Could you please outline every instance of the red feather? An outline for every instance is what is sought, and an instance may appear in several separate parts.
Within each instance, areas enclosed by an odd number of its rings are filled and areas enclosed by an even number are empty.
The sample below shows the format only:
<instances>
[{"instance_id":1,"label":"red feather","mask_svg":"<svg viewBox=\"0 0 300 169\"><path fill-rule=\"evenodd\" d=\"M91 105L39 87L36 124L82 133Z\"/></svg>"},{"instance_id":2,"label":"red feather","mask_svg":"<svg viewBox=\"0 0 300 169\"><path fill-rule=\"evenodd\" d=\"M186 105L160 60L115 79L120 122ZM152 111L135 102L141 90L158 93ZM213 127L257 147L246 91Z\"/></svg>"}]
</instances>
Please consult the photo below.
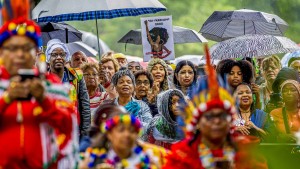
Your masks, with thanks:
<instances>
[{"instance_id":1,"label":"red feather","mask_svg":"<svg viewBox=\"0 0 300 169\"><path fill-rule=\"evenodd\" d=\"M10 21L14 19L22 17L28 19L29 19L30 5L30 1L28 0L5 0L3 6L2 14L3 16L3 21L5 22Z\"/></svg>"},{"instance_id":2,"label":"red feather","mask_svg":"<svg viewBox=\"0 0 300 169\"><path fill-rule=\"evenodd\" d=\"M212 67L211 60L208 45L206 44L205 43L204 48L206 60L206 71L208 78L208 84L209 88L210 100L219 99L219 88L217 78L217 76L213 66Z\"/></svg>"}]
</instances>

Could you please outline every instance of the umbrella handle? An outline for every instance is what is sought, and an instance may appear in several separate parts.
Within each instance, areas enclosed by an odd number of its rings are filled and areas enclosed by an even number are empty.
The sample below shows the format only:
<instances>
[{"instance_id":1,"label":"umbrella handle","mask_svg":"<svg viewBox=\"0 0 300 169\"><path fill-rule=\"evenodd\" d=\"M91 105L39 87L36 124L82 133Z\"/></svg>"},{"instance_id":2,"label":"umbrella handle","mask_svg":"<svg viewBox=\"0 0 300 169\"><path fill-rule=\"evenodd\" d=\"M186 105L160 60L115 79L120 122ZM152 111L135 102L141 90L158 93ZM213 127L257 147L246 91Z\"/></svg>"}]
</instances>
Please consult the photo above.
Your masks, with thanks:
<instances>
[{"instance_id":1,"label":"umbrella handle","mask_svg":"<svg viewBox=\"0 0 300 169\"><path fill-rule=\"evenodd\" d=\"M66 34L66 43L68 43L68 28L65 28Z\"/></svg>"}]
</instances>

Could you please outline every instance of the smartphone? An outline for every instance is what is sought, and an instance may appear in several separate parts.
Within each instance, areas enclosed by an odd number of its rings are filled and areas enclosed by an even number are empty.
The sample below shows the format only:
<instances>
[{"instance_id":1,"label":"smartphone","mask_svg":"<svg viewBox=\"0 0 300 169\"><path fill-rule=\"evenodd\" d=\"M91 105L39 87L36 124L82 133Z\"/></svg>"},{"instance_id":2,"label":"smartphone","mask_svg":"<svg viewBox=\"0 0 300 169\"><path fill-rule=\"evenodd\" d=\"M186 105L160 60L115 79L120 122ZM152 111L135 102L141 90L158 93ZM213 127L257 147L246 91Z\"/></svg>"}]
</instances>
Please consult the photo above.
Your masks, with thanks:
<instances>
[{"instance_id":1,"label":"smartphone","mask_svg":"<svg viewBox=\"0 0 300 169\"><path fill-rule=\"evenodd\" d=\"M273 93L270 95L270 99L269 103L271 103L275 105L279 104L278 103L278 102L282 102L282 98L281 93Z\"/></svg>"},{"instance_id":2,"label":"smartphone","mask_svg":"<svg viewBox=\"0 0 300 169\"><path fill-rule=\"evenodd\" d=\"M38 73L38 71L34 69L19 69L18 72L18 74L21 78L21 82L23 82L27 80L28 79L39 78ZM18 98L16 99L21 101L24 100L31 100L32 96L30 93L26 98Z\"/></svg>"},{"instance_id":3,"label":"smartphone","mask_svg":"<svg viewBox=\"0 0 300 169\"><path fill-rule=\"evenodd\" d=\"M23 82L27 80L28 79L32 79L36 77L37 78L39 78L38 73L38 71L34 69L20 69L18 70L18 74L21 78L22 83Z\"/></svg>"},{"instance_id":4,"label":"smartphone","mask_svg":"<svg viewBox=\"0 0 300 169\"><path fill-rule=\"evenodd\" d=\"M229 161L216 161L216 169L231 169L231 166Z\"/></svg>"}]
</instances>

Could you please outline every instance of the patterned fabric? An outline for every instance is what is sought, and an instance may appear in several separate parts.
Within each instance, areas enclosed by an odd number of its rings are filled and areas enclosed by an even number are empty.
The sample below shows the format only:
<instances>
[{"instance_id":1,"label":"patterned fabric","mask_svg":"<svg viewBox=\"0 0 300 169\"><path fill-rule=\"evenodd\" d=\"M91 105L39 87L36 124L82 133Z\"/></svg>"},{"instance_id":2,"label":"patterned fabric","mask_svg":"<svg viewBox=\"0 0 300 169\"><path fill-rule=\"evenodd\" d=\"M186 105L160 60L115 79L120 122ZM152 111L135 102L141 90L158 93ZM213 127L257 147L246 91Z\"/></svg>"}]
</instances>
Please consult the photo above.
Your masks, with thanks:
<instances>
[{"instance_id":1,"label":"patterned fabric","mask_svg":"<svg viewBox=\"0 0 300 169\"><path fill-rule=\"evenodd\" d=\"M247 9L240 9L242 10L228 11L215 11L205 22L202 27L200 31L203 36L211 40L220 42L228 39L240 36L247 34L267 34L277 36L283 36L283 34L288 27L287 23L279 17L275 15L262 12L258 11L255 11Z\"/></svg>"},{"instance_id":2,"label":"patterned fabric","mask_svg":"<svg viewBox=\"0 0 300 169\"><path fill-rule=\"evenodd\" d=\"M245 35L239 37L220 42L211 47L210 53L211 53L213 59L220 59L220 60L228 58L232 58L249 57L258 57L271 55L280 53L284 53L293 52L300 49L300 48L296 43L289 39L285 37L276 36L268 35Z\"/></svg>"},{"instance_id":3,"label":"patterned fabric","mask_svg":"<svg viewBox=\"0 0 300 169\"><path fill-rule=\"evenodd\" d=\"M155 13L167 10L164 8L144 8L132 9L128 8L130 9L120 9L97 11L96 12L94 11L79 13L65 14L54 16L44 17L38 18L38 21L41 22L59 22L76 20L83 21L87 20L102 19L110 19L120 17L132 16L136 16L146 14L150 14Z\"/></svg>"},{"instance_id":4,"label":"patterned fabric","mask_svg":"<svg viewBox=\"0 0 300 169\"><path fill-rule=\"evenodd\" d=\"M91 120L93 123L94 116L96 111L99 106L104 100L109 99L109 97L107 93L105 92L100 92L98 89L94 96L90 96L90 102L91 116Z\"/></svg>"}]
</instances>

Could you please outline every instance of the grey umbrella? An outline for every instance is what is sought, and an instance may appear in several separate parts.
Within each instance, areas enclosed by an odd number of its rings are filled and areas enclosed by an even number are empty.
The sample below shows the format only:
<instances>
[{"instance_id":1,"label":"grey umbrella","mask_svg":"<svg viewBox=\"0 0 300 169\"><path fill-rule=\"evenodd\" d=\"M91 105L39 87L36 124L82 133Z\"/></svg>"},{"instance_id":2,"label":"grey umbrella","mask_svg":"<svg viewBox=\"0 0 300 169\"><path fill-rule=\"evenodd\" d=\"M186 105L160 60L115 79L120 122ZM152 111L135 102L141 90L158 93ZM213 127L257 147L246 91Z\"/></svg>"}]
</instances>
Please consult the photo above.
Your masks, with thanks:
<instances>
[{"instance_id":1,"label":"grey umbrella","mask_svg":"<svg viewBox=\"0 0 300 169\"><path fill-rule=\"evenodd\" d=\"M47 46L47 42L52 39L58 39L64 43L74 42L77 41L81 41L82 35L82 33L73 27L65 23L59 23L48 22L44 23L38 23L38 24L40 27L42 32L42 36L43 46Z\"/></svg>"},{"instance_id":2,"label":"grey umbrella","mask_svg":"<svg viewBox=\"0 0 300 169\"><path fill-rule=\"evenodd\" d=\"M200 43L207 42L207 41L202 35L191 29L181 27L177 26L173 26L173 34L174 42L175 44L192 43ZM142 43L141 29L136 29L138 30L132 30L130 31L119 40L118 43L128 43L137 45L141 45Z\"/></svg>"},{"instance_id":3,"label":"grey umbrella","mask_svg":"<svg viewBox=\"0 0 300 169\"><path fill-rule=\"evenodd\" d=\"M255 57L261 57L281 53L286 53L295 51L300 49L300 48L296 43L289 39L285 37L276 36L268 35L246 35L234 38L218 43L211 47L210 52L213 59L223 59L232 58Z\"/></svg>"},{"instance_id":4,"label":"grey umbrella","mask_svg":"<svg viewBox=\"0 0 300 169\"><path fill-rule=\"evenodd\" d=\"M215 11L205 22L202 27L200 31L204 37L211 40L219 42L225 40L236 37L248 34L265 34L277 36L283 36L284 32L288 28L288 24L282 19L276 15L247 9L240 9L242 10L228 11Z\"/></svg>"},{"instance_id":5,"label":"grey umbrella","mask_svg":"<svg viewBox=\"0 0 300 169\"><path fill-rule=\"evenodd\" d=\"M105 53L111 50L107 44L102 40L95 35L89 32L87 32L80 30L80 31L82 34L82 42L86 44L91 47L97 51L100 51L100 55L98 56L102 56ZM99 50L98 46L99 47L101 48ZM99 45L98 44L99 41Z\"/></svg>"}]
</instances>

